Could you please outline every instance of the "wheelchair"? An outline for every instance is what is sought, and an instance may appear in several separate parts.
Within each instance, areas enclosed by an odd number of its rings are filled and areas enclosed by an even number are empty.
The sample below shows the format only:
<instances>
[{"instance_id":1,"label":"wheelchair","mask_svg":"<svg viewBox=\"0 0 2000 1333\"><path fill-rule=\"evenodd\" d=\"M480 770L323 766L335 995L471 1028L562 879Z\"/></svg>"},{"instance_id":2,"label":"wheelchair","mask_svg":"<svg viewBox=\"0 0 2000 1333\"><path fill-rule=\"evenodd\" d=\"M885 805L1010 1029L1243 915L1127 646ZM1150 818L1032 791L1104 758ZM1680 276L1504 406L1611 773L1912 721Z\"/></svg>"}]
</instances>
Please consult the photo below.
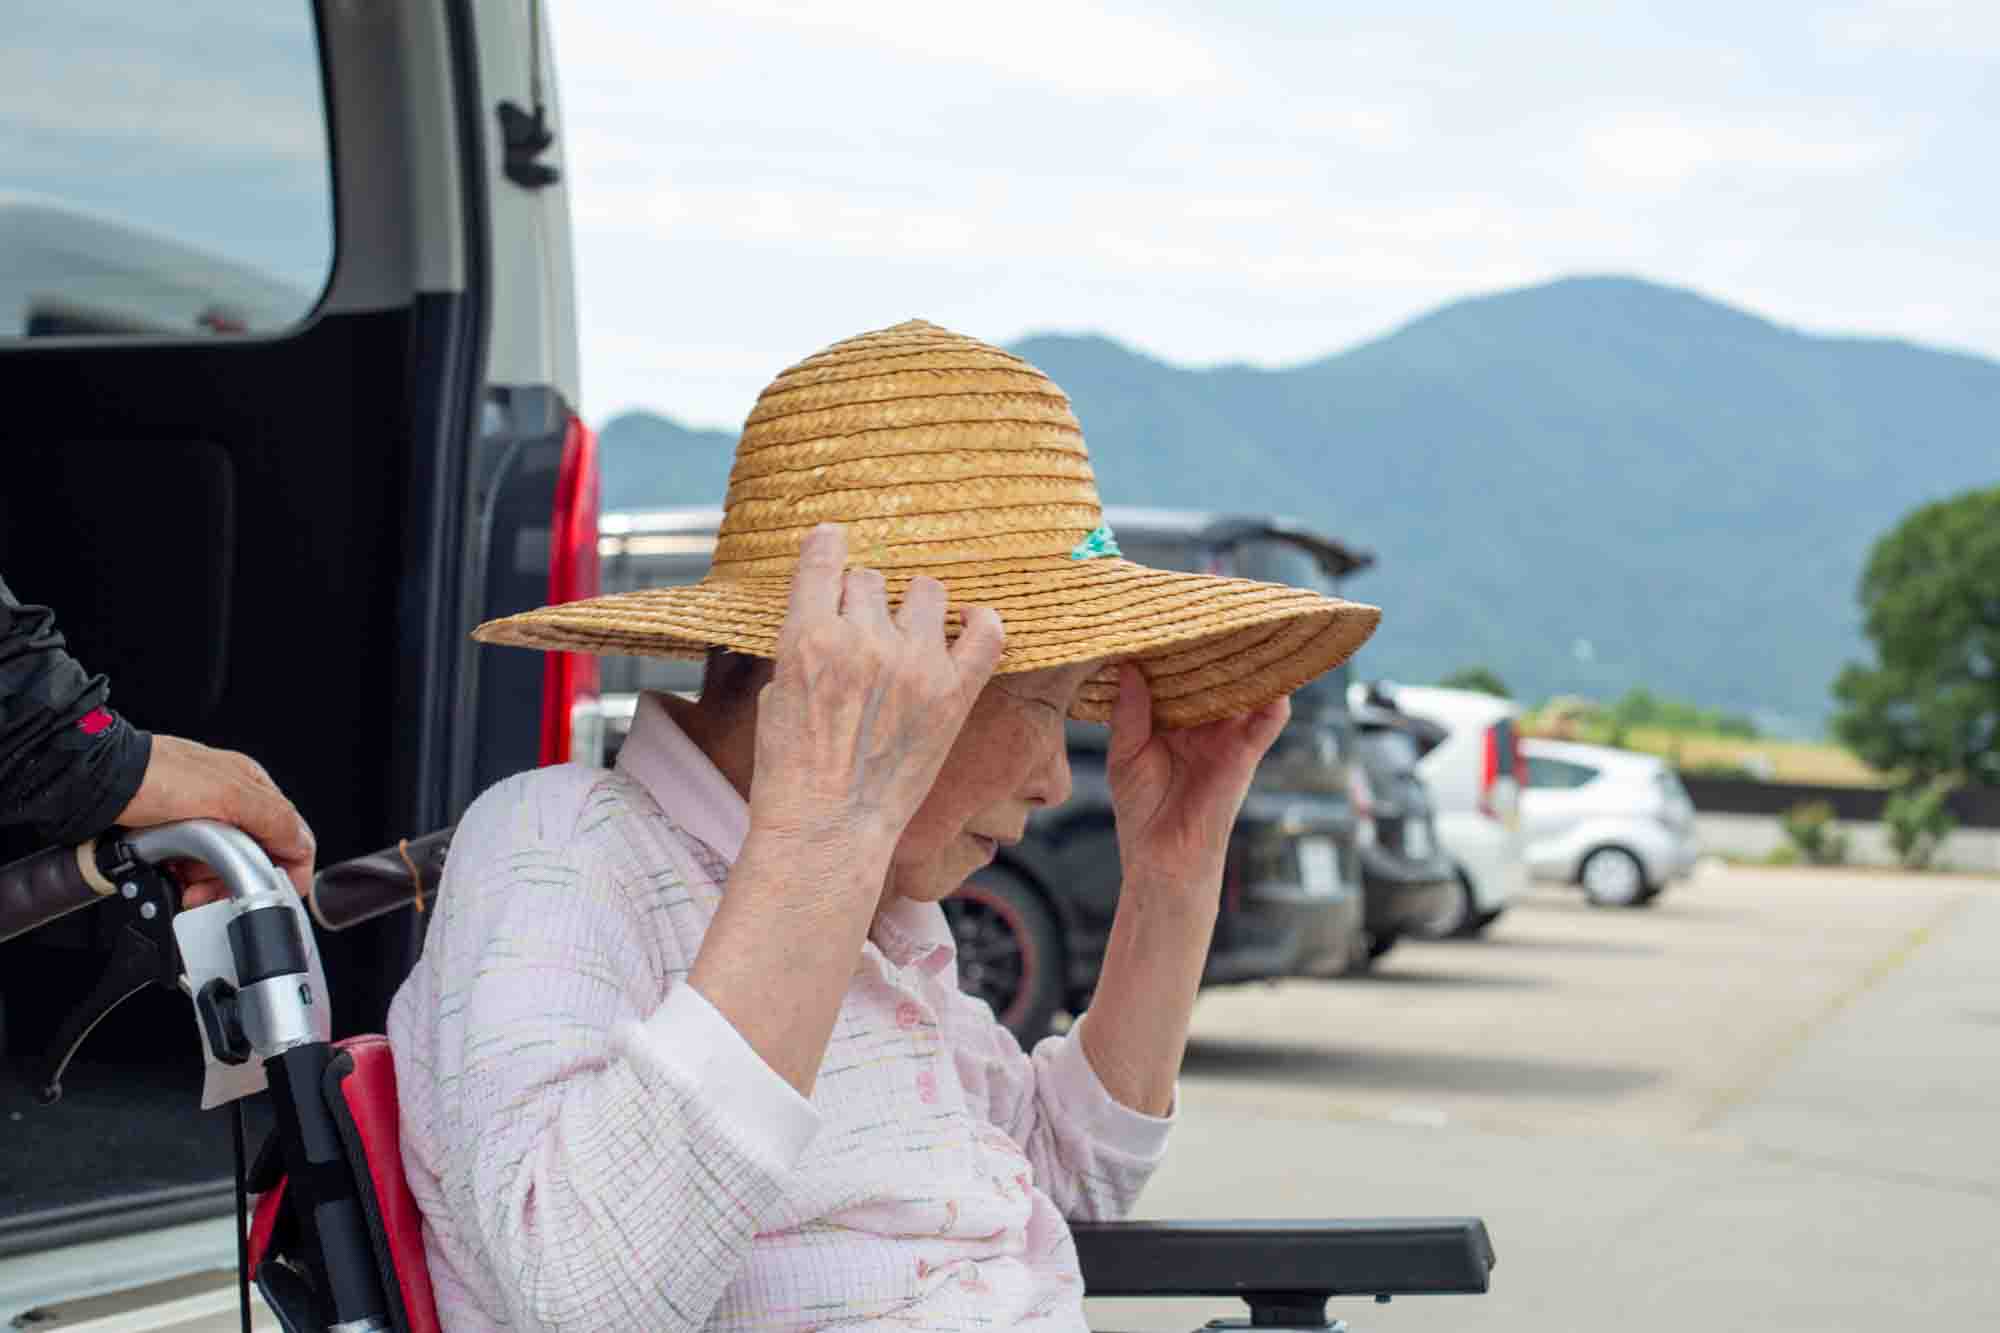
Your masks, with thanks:
<instances>
[{"instance_id":1,"label":"wheelchair","mask_svg":"<svg viewBox=\"0 0 2000 1333\"><path fill-rule=\"evenodd\" d=\"M243 832L213 821L186 821L41 852L0 869L0 942L86 906L119 915L118 944L100 984L61 1028L43 1065L39 1096L58 1101L62 1071L93 1026L119 1002L156 984L191 997L210 1066L204 1106L222 1105L268 1087L277 1121L237 1185L243 1325L248 1330L252 1282L287 1333L434 1333L439 1327L424 1250L421 1217L402 1171L395 1071L388 1039L375 1033L330 1040L330 1005L306 911L290 883ZM1471 1217L1308 1221L1140 1221L1071 1224L1088 1297L1238 1297L1248 1305L1248 1318L1216 1321L1206 1327L1331 1331L1348 1327L1328 1313L1334 1298L1485 1293L1496 1257L1482 1220ZM451 829L319 871L310 902L311 919L336 931L421 902L439 887ZM162 866L181 859L211 866L227 887L227 900L180 914L177 885Z\"/></svg>"}]
</instances>

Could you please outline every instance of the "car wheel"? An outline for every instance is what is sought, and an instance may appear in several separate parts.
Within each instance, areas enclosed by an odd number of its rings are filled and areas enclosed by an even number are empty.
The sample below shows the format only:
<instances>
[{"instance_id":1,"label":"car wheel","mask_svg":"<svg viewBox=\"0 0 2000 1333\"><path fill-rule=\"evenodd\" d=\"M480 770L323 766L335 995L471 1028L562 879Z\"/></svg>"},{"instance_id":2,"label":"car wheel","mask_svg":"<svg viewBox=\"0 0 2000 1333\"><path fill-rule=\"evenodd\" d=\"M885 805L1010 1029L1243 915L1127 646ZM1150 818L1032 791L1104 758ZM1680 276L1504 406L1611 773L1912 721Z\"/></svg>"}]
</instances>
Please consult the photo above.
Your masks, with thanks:
<instances>
[{"instance_id":1,"label":"car wheel","mask_svg":"<svg viewBox=\"0 0 2000 1333\"><path fill-rule=\"evenodd\" d=\"M1479 935L1500 913L1499 908L1487 914L1479 910L1474 889L1468 876L1462 868L1456 871L1457 890L1448 908L1422 926L1410 932L1423 939L1470 938Z\"/></svg>"},{"instance_id":2,"label":"car wheel","mask_svg":"<svg viewBox=\"0 0 2000 1333\"><path fill-rule=\"evenodd\" d=\"M1619 847L1602 847L1593 851L1585 858L1579 871L1579 880L1588 901L1595 906L1637 906L1648 899L1648 886L1642 865L1631 852Z\"/></svg>"},{"instance_id":3,"label":"car wheel","mask_svg":"<svg viewBox=\"0 0 2000 1333\"><path fill-rule=\"evenodd\" d=\"M1025 1049L1047 1034L1065 990L1062 941L1053 913L1038 893L1017 876L998 868L980 871L942 903L956 943L961 990L988 1003L997 1019L1012 1032Z\"/></svg>"},{"instance_id":4,"label":"car wheel","mask_svg":"<svg viewBox=\"0 0 2000 1333\"><path fill-rule=\"evenodd\" d=\"M1367 931L1356 931L1352 945L1348 945L1348 965L1339 970L1342 977L1365 977L1374 970L1374 961L1389 951L1397 941L1393 934L1384 941L1379 941Z\"/></svg>"},{"instance_id":5,"label":"car wheel","mask_svg":"<svg viewBox=\"0 0 2000 1333\"><path fill-rule=\"evenodd\" d=\"M1505 908L1501 907L1482 912L1475 913L1459 933L1460 937L1468 938L1480 935L1503 915Z\"/></svg>"}]
</instances>

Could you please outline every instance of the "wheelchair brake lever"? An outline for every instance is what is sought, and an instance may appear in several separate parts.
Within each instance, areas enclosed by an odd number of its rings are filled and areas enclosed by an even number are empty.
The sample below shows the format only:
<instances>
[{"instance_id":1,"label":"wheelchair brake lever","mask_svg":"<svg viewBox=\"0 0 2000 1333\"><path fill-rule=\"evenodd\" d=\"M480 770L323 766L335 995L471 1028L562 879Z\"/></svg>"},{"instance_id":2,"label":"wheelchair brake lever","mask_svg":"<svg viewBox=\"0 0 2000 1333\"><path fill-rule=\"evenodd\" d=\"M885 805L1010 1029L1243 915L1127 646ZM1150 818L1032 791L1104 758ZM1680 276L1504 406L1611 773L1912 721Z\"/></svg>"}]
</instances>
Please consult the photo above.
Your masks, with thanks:
<instances>
[{"instance_id":1,"label":"wheelchair brake lever","mask_svg":"<svg viewBox=\"0 0 2000 1333\"><path fill-rule=\"evenodd\" d=\"M172 924L177 908L178 886L169 874L128 854L121 857L116 876L118 895L107 899L103 909L114 913L119 922L111 957L93 989L60 1024L43 1059L35 1093L41 1105L52 1105L62 1097L61 1078L74 1055L96 1026L125 1000L154 984L176 991L182 990L182 965Z\"/></svg>"}]
</instances>

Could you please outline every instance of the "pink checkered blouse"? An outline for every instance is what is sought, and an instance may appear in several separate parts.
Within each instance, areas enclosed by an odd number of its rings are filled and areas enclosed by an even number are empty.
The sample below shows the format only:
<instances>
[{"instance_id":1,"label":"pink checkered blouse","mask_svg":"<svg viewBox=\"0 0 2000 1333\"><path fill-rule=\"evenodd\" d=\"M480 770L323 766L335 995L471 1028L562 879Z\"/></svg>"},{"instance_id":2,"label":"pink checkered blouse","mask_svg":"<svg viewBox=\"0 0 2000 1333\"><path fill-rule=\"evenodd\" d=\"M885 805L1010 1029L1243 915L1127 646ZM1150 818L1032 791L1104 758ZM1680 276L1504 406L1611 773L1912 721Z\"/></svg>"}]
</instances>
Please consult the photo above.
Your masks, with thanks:
<instances>
[{"instance_id":1,"label":"pink checkered blouse","mask_svg":"<svg viewBox=\"0 0 2000 1333\"><path fill-rule=\"evenodd\" d=\"M899 901L879 917L853 973L810 1102L777 1075L685 978L749 827L746 804L653 697L644 696L615 771L563 766L511 777L479 797L457 830L423 958L395 999L388 1019L401 1093L404 1162L423 1215L432 1277L445 1329L1083 1329L1082 1286L1066 1219L1124 1216L1162 1155L1171 1121L1136 1113L1107 1094L1073 1035L1047 1038L1026 1055L985 1006L958 991L953 942L939 907Z\"/></svg>"}]
</instances>

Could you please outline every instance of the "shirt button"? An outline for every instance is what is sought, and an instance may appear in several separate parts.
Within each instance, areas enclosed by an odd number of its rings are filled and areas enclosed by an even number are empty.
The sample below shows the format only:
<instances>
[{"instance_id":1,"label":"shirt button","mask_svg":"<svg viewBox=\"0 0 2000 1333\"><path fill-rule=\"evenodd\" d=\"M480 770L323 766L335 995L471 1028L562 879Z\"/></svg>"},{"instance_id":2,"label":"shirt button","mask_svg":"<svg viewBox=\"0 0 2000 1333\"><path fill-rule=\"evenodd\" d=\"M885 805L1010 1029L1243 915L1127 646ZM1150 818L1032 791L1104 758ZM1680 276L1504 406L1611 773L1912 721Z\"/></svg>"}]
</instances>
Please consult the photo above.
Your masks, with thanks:
<instances>
[{"instance_id":1,"label":"shirt button","mask_svg":"<svg viewBox=\"0 0 2000 1333\"><path fill-rule=\"evenodd\" d=\"M905 1030L912 1029L918 1026L921 1020L921 1013L917 1005L913 1001L903 1000L896 1008L896 1020L899 1026Z\"/></svg>"},{"instance_id":2,"label":"shirt button","mask_svg":"<svg viewBox=\"0 0 2000 1333\"><path fill-rule=\"evenodd\" d=\"M916 1081L920 1101L926 1105L935 1104L938 1098L938 1089L936 1076L934 1071L926 1069L918 1073Z\"/></svg>"}]
</instances>

